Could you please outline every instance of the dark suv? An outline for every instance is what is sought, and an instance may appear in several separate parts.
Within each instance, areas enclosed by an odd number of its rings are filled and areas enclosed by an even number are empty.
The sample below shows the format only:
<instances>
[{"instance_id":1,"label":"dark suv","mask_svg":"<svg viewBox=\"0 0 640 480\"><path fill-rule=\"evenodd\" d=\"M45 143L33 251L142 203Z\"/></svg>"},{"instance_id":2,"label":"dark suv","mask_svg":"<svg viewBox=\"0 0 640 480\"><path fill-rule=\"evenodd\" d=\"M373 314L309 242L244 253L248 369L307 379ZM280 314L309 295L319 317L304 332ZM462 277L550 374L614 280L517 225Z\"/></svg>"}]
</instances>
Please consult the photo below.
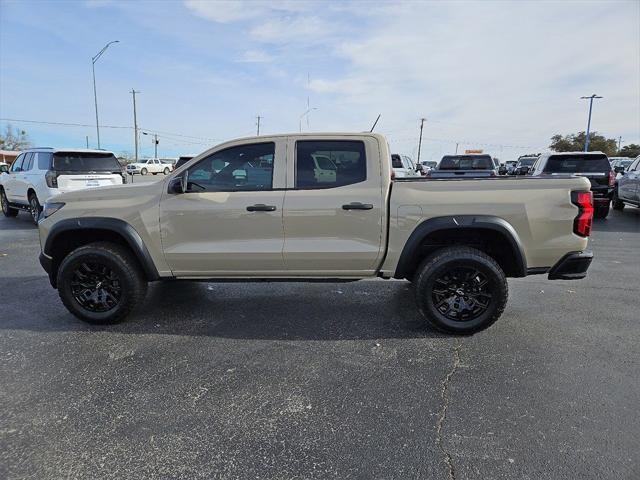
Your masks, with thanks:
<instances>
[{"instance_id":1,"label":"dark suv","mask_svg":"<svg viewBox=\"0 0 640 480\"><path fill-rule=\"evenodd\" d=\"M530 171L530 175L536 176L557 175L571 175L584 176L590 180L595 209L593 217L601 219L606 218L608 214L615 184L615 174L612 170L607 156L601 152L564 152L560 153L548 153L541 156Z\"/></svg>"}]
</instances>

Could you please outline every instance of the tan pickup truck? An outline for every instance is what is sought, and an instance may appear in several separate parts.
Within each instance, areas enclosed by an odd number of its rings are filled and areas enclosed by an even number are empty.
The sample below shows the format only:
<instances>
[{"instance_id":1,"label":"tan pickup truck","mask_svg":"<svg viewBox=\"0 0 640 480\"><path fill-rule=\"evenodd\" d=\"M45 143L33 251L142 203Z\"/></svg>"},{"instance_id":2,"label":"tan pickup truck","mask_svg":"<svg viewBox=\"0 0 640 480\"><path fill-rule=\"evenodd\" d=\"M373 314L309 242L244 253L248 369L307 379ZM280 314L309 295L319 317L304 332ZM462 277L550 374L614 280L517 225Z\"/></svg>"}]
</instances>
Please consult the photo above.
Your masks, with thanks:
<instances>
[{"instance_id":1,"label":"tan pickup truck","mask_svg":"<svg viewBox=\"0 0 640 480\"><path fill-rule=\"evenodd\" d=\"M471 180L410 178L393 180L390 151L384 135L370 133L261 136L230 141L202 153L160 181L73 192L55 197L44 206L39 224L42 253L39 259L69 312L91 323L112 323L122 320L144 298L148 282L164 279L262 281L347 281L378 278L406 279L414 283L417 306L429 324L447 332L468 334L490 326L503 313L508 295L506 278L546 273L550 279L583 279L593 256L586 249L594 211L588 179L575 177L533 178L497 177Z\"/></svg>"}]
</instances>

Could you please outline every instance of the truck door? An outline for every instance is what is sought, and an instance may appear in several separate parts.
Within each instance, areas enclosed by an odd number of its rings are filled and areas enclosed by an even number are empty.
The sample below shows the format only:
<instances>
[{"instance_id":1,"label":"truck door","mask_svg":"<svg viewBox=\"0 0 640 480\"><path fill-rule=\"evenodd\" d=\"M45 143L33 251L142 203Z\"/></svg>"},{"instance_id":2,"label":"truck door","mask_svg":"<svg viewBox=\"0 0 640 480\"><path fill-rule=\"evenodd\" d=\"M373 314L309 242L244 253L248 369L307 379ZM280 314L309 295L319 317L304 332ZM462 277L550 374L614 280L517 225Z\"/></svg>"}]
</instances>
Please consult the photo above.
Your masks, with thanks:
<instances>
[{"instance_id":1,"label":"truck door","mask_svg":"<svg viewBox=\"0 0 640 480\"><path fill-rule=\"evenodd\" d=\"M373 274L381 258L385 208L381 179L380 148L376 139L372 137L357 137L352 140L321 138L315 139L305 139L291 140L288 148L288 186L284 201L284 259L287 270L294 276L344 276ZM330 160L335 166L335 175L320 177L316 174L314 160L321 157Z\"/></svg>"},{"instance_id":2,"label":"truck door","mask_svg":"<svg viewBox=\"0 0 640 480\"><path fill-rule=\"evenodd\" d=\"M187 175L187 192L179 194L169 193L166 189L160 205L160 222L162 245L166 260L175 275L184 277L211 276L276 276L284 274L284 265L282 253L284 238L282 220L284 192L286 137L271 140L267 138L243 143L216 151L196 163L180 175L171 175L165 185L169 185L171 179Z\"/></svg>"}]
</instances>

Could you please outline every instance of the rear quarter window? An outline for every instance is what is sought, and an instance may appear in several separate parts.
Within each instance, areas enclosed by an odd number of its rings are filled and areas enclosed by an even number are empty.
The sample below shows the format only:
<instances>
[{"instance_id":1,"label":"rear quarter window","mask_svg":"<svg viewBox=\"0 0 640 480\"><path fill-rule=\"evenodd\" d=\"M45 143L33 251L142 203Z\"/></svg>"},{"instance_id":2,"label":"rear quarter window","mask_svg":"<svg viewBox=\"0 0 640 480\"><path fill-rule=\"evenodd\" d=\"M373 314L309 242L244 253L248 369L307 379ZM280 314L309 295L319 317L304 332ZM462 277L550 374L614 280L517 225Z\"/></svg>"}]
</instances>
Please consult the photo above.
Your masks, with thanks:
<instances>
[{"instance_id":1,"label":"rear quarter window","mask_svg":"<svg viewBox=\"0 0 640 480\"><path fill-rule=\"evenodd\" d=\"M610 163L605 155L600 156L588 155L565 155L561 156L550 156L542 172L549 173L605 173L611 170Z\"/></svg>"}]
</instances>

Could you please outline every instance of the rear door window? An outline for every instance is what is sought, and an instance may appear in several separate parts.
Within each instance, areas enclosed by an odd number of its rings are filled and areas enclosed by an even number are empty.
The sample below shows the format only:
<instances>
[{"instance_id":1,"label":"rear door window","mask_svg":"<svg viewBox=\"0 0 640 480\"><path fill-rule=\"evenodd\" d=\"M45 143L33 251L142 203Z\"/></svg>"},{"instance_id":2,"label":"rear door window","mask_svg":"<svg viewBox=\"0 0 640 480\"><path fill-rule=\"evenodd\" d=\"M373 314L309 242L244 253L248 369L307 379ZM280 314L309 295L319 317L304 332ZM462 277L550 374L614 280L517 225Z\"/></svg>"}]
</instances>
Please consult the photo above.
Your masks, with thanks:
<instances>
[{"instance_id":1,"label":"rear door window","mask_svg":"<svg viewBox=\"0 0 640 480\"><path fill-rule=\"evenodd\" d=\"M361 141L305 140L296 142L296 177L295 186L299 189L317 189L338 187L366 181L366 160L364 143Z\"/></svg>"},{"instance_id":2,"label":"rear door window","mask_svg":"<svg viewBox=\"0 0 640 480\"><path fill-rule=\"evenodd\" d=\"M36 155L32 152L30 152L26 154L23 164L22 171L29 171L33 168L34 155Z\"/></svg>"},{"instance_id":3,"label":"rear door window","mask_svg":"<svg viewBox=\"0 0 640 480\"><path fill-rule=\"evenodd\" d=\"M53 160L53 169L57 171L76 172L89 172L98 171L119 172L121 168L114 154L106 153L62 152L54 153Z\"/></svg>"},{"instance_id":4,"label":"rear door window","mask_svg":"<svg viewBox=\"0 0 640 480\"><path fill-rule=\"evenodd\" d=\"M575 155L550 156L542 172L547 173L607 173L612 169L606 155L597 156L593 155Z\"/></svg>"}]
</instances>

